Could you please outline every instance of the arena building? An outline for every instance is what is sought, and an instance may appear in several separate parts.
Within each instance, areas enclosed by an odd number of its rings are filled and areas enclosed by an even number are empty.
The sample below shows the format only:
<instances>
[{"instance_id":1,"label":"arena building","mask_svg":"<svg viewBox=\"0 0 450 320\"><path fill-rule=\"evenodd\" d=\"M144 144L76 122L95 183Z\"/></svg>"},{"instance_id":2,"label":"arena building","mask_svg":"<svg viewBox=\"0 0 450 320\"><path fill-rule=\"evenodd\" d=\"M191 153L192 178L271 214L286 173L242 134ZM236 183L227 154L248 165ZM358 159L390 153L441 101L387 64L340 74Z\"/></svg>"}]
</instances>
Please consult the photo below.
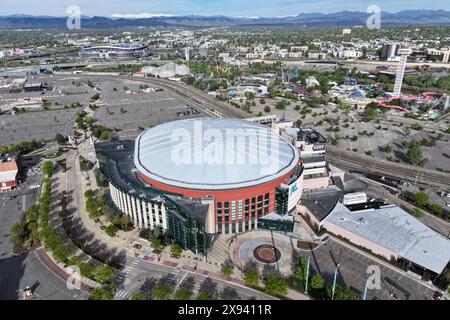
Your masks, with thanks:
<instances>
[{"instance_id":1,"label":"arena building","mask_svg":"<svg viewBox=\"0 0 450 320\"><path fill-rule=\"evenodd\" d=\"M234 234L255 229L267 229L290 233L294 228L293 216L304 191L327 187L343 181L343 171L336 172L327 167L323 167L324 153L312 157L307 151L310 142L306 141L308 135L296 134L292 136L279 133L293 125L292 121L275 121L265 126L254 118L245 120L212 118L199 118L174 121L153 127L143 132L133 141L122 141L99 143L95 145L100 170L104 179L109 182L111 203L118 213L129 215L139 229L148 229L160 228L184 248L197 252L206 252L215 238L222 234ZM319 135L313 143L320 143L320 150L324 149L325 140ZM321 159L310 161L316 156ZM305 168L304 159L308 164ZM311 163L317 164L311 168Z\"/></svg>"},{"instance_id":2,"label":"arena building","mask_svg":"<svg viewBox=\"0 0 450 320\"><path fill-rule=\"evenodd\" d=\"M204 118L183 120L163 124L143 132L136 140L134 160L140 178L154 189L181 195L187 198L200 199L208 197L213 199L214 225L214 233L235 233L257 228L258 219L268 214L276 211L277 197L276 188L301 172L301 164L297 149L265 126L247 121L231 119ZM180 158L176 152L182 155Z\"/></svg>"},{"instance_id":3,"label":"arena building","mask_svg":"<svg viewBox=\"0 0 450 320\"><path fill-rule=\"evenodd\" d=\"M123 44L105 45L98 45L88 46L81 49L80 55L81 57L92 58L116 59L125 58L135 58L149 55L149 50L147 45L138 43L121 43Z\"/></svg>"}]
</instances>

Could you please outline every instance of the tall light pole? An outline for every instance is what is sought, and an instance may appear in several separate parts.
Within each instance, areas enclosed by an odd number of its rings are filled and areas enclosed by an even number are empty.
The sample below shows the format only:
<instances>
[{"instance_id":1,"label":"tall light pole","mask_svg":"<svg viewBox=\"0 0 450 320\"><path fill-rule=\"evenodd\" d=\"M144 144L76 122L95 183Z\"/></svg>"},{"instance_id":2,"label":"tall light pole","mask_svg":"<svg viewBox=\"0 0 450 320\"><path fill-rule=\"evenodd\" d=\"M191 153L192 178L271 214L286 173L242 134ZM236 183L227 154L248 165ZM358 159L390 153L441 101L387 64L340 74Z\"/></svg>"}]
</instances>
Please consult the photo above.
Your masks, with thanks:
<instances>
[{"instance_id":1,"label":"tall light pole","mask_svg":"<svg viewBox=\"0 0 450 320\"><path fill-rule=\"evenodd\" d=\"M332 295L331 299L334 300L334 297L336 285L337 275L339 267L339 262L336 266L336 267L334 275L332 290Z\"/></svg>"},{"instance_id":2,"label":"tall light pole","mask_svg":"<svg viewBox=\"0 0 450 320\"><path fill-rule=\"evenodd\" d=\"M363 300L366 300L368 291L368 282L369 278L367 278L365 284L365 286L363 294Z\"/></svg>"},{"instance_id":3,"label":"tall light pole","mask_svg":"<svg viewBox=\"0 0 450 320\"><path fill-rule=\"evenodd\" d=\"M309 278L310 262L310 256L308 256L306 269L305 282L305 294L309 293L308 292L308 282Z\"/></svg>"}]
</instances>

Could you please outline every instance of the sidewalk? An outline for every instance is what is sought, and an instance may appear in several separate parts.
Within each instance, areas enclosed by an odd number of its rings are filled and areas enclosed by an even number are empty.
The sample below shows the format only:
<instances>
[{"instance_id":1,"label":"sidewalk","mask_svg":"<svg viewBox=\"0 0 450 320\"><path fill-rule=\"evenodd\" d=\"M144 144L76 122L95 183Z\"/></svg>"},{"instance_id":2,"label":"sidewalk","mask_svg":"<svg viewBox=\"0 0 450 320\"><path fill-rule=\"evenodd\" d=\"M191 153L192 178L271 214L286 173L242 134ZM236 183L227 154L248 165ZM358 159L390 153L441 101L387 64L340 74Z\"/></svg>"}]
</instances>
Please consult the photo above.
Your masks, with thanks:
<instances>
[{"instance_id":1,"label":"sidewalk","mask_svg":"<svg viewBox=\"0 0 450 320\"><path fill-rule=\"evenodd\" d=\"M232 283L246 288L252 290L256 290L244 285L244 282L240 279L233 277L225 277L219 273L205 270L180 263L176 263L166 260L162 260L158 261L157 257L141 255L135 252L135 257L150 263L154 264L167 266L174 269L179 269L190 272L200 275L223 281ZM286 298L294 300L312 300L309 296L294 290L288 288L288 293L286 296ZM267 294L267 297L270 298L276 299L276 298ZM261 291L257 290L259 294L263 293Z\"/></svg>"}]
</instances>

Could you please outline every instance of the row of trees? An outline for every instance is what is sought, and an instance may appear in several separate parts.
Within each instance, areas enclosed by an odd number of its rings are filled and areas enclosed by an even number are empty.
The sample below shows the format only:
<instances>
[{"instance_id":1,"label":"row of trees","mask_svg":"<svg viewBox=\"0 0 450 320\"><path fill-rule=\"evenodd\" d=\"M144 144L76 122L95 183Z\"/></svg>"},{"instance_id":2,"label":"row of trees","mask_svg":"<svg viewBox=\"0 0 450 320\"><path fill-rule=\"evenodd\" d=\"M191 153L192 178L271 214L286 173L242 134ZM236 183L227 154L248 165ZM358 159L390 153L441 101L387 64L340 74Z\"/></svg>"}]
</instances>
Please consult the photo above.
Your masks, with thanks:
<instances>
[{"instance_id":1,"label":"row of trees","mask_svg":"<svg viewBox=\"0 0 450 320\"><path fill-rule=\"evenodd\" d=\"M95 196L94 192L92 190L88 190L84 193L85 201L86 199L85 206L85 207L89 217L92 219L97 219L102 216L107 214L108 213L108 209L103 195L101 195Z\"/></svg>"},{"instance_id":2,"label":"row of trees","mask_svg":"<svg viewBox=\"0 0 450 320\"><path fill-rule=\"evenodd\" d=\"M27 250L39 242L38 225L38 215L39 207L35 204L34 204L28 208L24 216L23 220L19 223L14 224L11 229L12 236L12 240L14 244L14 250L15 252Z\"/></svg>"},{"instance_id":3,"label":"row of trees","mask_svg":"<svg viewBox=\"0 0 450 320\"><path fill-rule=\"evenodd\" d=\"M128 231L133 229L133 222L129 216L122 214L114 214L110 209L106 201L104 193L100 193L97 197L94 192L89 189L84 193L85 201L85 207L89 217L92 219L97 219L102 216L106 216L110 223L106 228L105 231L109 236L114 237L119 229L122 230Z\"/></svg>"},{"instance_id":4,"label":"row of trees","mask_svg":"<svg viewBox=\"0 0 450 320\"><path fill-rule=\"evenodd\" d=\"M264 287L264 291L268 294L281 297L287 295L289 286L287 280L280 277L270 276L263 279ZM259 288L261 277L258 268L250 268L243 271L243 280L245 285L255 288Z\"/></svg>"},{"instance_id":5,"label":"row of trees","mask_svg":"<svg viewBox=\"0 0 450 320\"><path fill-rule=\"evenodd\" d=\"M83 111L76 112L76 117L75 121L79 129L84 130L89 129L94 137L101 140L110 140L115 138L111 129L97 123L96 124L96 120Z\"/></svg>"},{"instance_id":6,"label":"row of trees","mask_svg":"<svg viewBox=\"0 0 450 320\"><path fill-rule=\"evenodd\" d=\"M423 209L425 209L437 216L442 217L444 216L444 211L445 211L443 207L437 204L431 204L429 201L429 197L426 193L422 192L418 192L414 194L413 199L414 204L419 207ZM417 217L418 213L416 210L415 212L413 212Z\"/></svg>"},{"instance_id":7,"label":"row of trees","mask_svg":"<svg viewBox=\"0 0 450 320\"><path fill-rule=\"evenodd\" d=\"M151 298L154 300L191 300L193 293L189 289L183 288L178 289L174 294L173 290L170 287L164 284L160 283L153 288L151 294ZM197 295L196 300L213 300L216 298L211 294L206 292L202 292ZM147 300L146 295L140 292L134 294L131 298L131 300Z\"/></svg>"},{"instance_id":8,"label":"row of trees","mask_svg":"<svg viewBox=\"0 0 450 320\"><path fill-rule=\"evenodd\" d=\"M10 145L8 146L0 147L0 154L17 153L21 154L25 154L33 151L44 146L46 142L45 140L38 141L34 139L30 141L23 141L19 143Z\"/></svg>"},{"instance_id":9,"label":"row of trees","mask_svg":"<svg viewBox=\"0 0 450 320\"><path fill-rule=\"evenodd\" d=\"M40 240L43 244L46 251L50 251L57 262L67 262L68 258L72 251L65 243L63 238L58 234L54 226L50 224L49 212L51 203L51 179L53 172L53 163L47 160L43 165L43 172L46 176L43 182L43 191L39 201L38 217L39 225L39 236Z\"/></svg>"}]
</instances>

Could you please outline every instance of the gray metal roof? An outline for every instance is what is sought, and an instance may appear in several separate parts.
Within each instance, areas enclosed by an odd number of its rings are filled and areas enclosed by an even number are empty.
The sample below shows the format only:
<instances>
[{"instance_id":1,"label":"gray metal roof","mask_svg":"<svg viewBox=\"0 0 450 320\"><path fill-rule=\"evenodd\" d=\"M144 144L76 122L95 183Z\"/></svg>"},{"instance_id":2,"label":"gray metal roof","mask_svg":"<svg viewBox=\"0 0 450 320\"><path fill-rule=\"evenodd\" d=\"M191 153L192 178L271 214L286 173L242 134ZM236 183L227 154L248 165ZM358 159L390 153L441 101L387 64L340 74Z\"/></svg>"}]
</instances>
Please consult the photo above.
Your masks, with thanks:
<instances>
[{"instance_id":1,"label":"gray metal roof","mask_svg":"<svg viewBox=\"0 0 450 320\"><path fill-rule=\"evenodd\" d=\"M344 193L334 188L329 188L321 190L314 190L307 192L303 192L300 202L300 205L306 207L317 220L322 221L336 206L339 200L342 193Z\"/></svg>"},{"instance_id":2,"label":"gray metal roof","mask_svg":"<svg viewBox=\"0 0 450 320\"><path fill-rule=\"evenodd\" d=\"M149 178L168 185L183 188L207 190L219 190L240 188L252 186L272 181L286 174L295 167L299 160L298 150L289 144L267 127L256 123L234 119L206 118L180 120L166 123L149 129L141 134L136 140L134 161L136 168ZM178 158L180 149L183 149L185 157ZM217 145L217 150L211 147ZM233 154L232 159L226 159Z\"/></svg>"},{"instance_id":3,"label":"gray metal roof","mask_svg":"<svg viewBox=\"0 0 450 320\"><path fill-rule=\"evenodd\" d=\"M378 209L371 209L356 211L351 211L339 202L334 209L325 220L392 251L416 264L426 268L439 274L443 271L450 259L450 240L426 226L406 212L400 208L394 205L383 206Z\"/></svg>"}]
</instances>

